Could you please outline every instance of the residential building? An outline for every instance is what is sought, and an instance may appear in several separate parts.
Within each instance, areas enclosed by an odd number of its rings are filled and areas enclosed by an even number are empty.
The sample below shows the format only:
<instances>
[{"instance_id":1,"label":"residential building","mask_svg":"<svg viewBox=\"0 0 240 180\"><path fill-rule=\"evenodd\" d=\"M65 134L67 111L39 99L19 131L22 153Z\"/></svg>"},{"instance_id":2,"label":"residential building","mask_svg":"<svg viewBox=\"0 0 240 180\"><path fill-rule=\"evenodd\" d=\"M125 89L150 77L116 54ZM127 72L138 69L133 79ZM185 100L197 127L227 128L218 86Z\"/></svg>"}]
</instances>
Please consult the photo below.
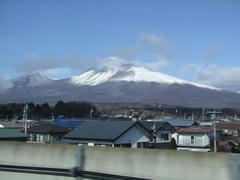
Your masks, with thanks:
<instances>
[{"instance_id":1,"label":"residential building","mask_svg":"<svg viewBox=\"0 0 240 180\"><path fill-rule=\"evenodd\" d=\"M127 121L86 121L86 122L74 129L64 136L65 142L79 144L84 144L98 146L103 146L126 147L130 147L134 148L141 147L148 147L150 142L153 138L152 134L141 124L139 122Z\"/></svg>"},{"instance_id":2,"label":"residential building","mask_svg":"<svg viewBox=\"0 0 240 180\"><path fill-rule=\"evenodd\" d=\"M176 129L179 128L189 127L193 126L197 126L200 124L196 121L192 120L188 120L174 119L152 119L154 120L149 120L147 121L162 122L167 122Z\"/></svg>"},{"instance_id":3,"label":"residential building","mask_svg":"<svg viewBox=\"0 0 240 180\"><path fill-rule=\"evenodd\" d=\"M154 138L154 146L155 148L164 149L171 149L171 138L174 131L175 130L173 126L171 126L168 122L150 121L139 121L143 126L147 128L147 130L151 132Z\"/></svg>"},{"instance_id":4,"label":"residential building","mask_svg":"<svg viewBox=\"0 0 240 180\"><path fill-rule=\"evenodd\" d=\"M70 131L66 128L65 128L57 126L58 125L43 123L45 124L37 124L29 128L28 129L27 131L30 135L30 140L31 142L46 143L61 143L62 136L68 133Z\"/></svg>"},{"instance_id":5,"label":"residential building","mask_svg":"<svg viewBox=\"0 0 240 180\"><path fill-rule=\"evenodd\" d=\"M210 141L213 137L213 128L203 127L191 127L187 128L180 128L175 131L176 135L177 135L176 138L177 150L185 150L196 151L207 152L211 150L210 145Z\"/></svg>"},{"instance_id":6,"label":"residential building","mask_svg":"<svg viewBox=\"0 0 240 180\"><path fill-rule=\"evenodd\" d=\"M231 138L236 138L240 137L240 123L234 122L218 122L220 123L216 123L216 127L218 132L220 135L222 139Z\"/></svg>"}]
</instances>

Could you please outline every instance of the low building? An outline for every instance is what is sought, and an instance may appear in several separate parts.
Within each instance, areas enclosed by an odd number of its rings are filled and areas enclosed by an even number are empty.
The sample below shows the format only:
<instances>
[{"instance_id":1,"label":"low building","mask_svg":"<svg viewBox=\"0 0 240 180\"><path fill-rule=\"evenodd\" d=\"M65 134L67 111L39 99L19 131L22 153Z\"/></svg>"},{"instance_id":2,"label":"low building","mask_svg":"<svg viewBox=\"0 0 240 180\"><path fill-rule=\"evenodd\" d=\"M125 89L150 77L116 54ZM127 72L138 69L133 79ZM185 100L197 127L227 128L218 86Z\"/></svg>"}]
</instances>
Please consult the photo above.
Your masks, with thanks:
<instances>
[{"instance_id":1,"label":"low building","mask_svg":"<svg viewBox=\"0 0 240 180\"><path fill-rule=\"evenodd\" d=\"M27 129L28 134L30 134L30 140L31 142L46 143L61 143L62 136L68 133L70 131L66 128L60 127L56 125L52 124L47 124L43 123L45 124L37 124Z\"/></svg>"},{"instance_id":2,"label":"low building","mask_svg":"<svg viewBox=\"0 0 240 180\"><path fill-rule=\"evenodd\" d=\"M216 127L218 132L220 135L222 139L229 138L236 138L240 137L240 123L234 122L218 122L220 123L216 123Z\"/></svg>"},{"instance_id":3,"label":"low building","mask_svg":"<svg viewBox=\"0 0 240 180\"><path fill-rule=\"evenodd\" d=\"M7 128L0 128L0 141L26 141L28 137L28 135L26 135L19 130L21 129Z\"/></svg>"},{"instance_id":4,"label":"low building","mask_svg":"<svg viewBox=\"0 0 240 180\"><path fill-rule=\"evenodd\" d=\"M138 122L128 121L87 121L71 131L63 137L68 143L83 144L98 146L103 146L126 147L130 147L134 148L141 147L148 147L149 143L153 138L152 134L142 125Z\"/></svg>"},{"instance_id":5,"label":"low building","mask_svg":"<svg viewBox=\"0 0 240 180\"><path fill-rule=\"evenodd\" d=\"M180 128L195 126L197 126L200 124L196 121L192 120L188 120L174 119L152 119L154 120L149 120L147 121L162 122L168 122L171 126L175 128L175 129Z\"/></svg>"},{"instance_id":6,"label":"low building","mask_svg":"<svg viewBox=\"0 0 240 180\"><path fill-rule=\"evenodd\" d=\"M208 152L211 150L210 145L210 141L213 137L213 130L212 128L204 127L191 127L187 128L180 128L175 131L176 135L176 138L177 150L186 150L195 151Z\"/></svg>"},{"instance_id":7,"label":"low building","mask_svg":"<svg viewBox=\"0 0 240 180\"><path fill-rule=\"evenodd\" d=\"M160 149L170 149L172 148L171 143L171 138L174 131L175 130L173 126L172 126L167 122L149 121L138 121L151 132L154 138L154 147Z\"/></svg>"},{"instance_id":8,"label":"low building","mask_svg":"<svg viewBox=\"0 0 240 180\"><path fill-rule=\"evenodd\" d=\"M233 149L237 147L235 144L229 141L218 141L218 151L223 152L232 152Z\"/></svg>"}]
</instances>

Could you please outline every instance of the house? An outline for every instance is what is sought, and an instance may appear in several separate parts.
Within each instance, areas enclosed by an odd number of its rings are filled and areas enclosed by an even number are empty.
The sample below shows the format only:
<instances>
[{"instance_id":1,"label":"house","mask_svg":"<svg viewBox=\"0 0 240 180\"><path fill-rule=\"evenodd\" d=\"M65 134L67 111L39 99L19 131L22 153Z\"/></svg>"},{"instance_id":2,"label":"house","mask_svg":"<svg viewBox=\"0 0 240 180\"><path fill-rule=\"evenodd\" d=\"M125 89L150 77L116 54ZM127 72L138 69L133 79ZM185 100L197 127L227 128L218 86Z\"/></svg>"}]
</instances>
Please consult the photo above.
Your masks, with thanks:
<instances>
[{"instance_id":1,"label":"house","mask_svg":"<svg viewBox=\"0 0 240 180\"><path fill-rule=\"evenodd\" d=\"M154 138L155 145L155 148L162 149L171 149L171 141L172 135L174 131L175 130L173 126L171 126L168 122L150 121L138 121L150 132L151 132Z\"/></svg>"},{"instance_id":2,"label":"house","mask_svg":"<svg viewBox=\"0 0 240 180\"><path fill-rule=\"evenodd\" d=\"M232 151L236 146L233 142L227 141L218 141L218 151L223 152L232 152Z\"/></svg>"},{"instance_id":3,"label":"house","mask_svg":"<svg viewBox=\"0 0 240 180\"><path fill-rule=\"evenodd\" d=\"M0 128L0 141L26 141L28 137L28 136L21 132L20 129L8 128Z\"/></svg>"},{"instance_id":4,"label":"house","mask_svg":"<svg viewBox=\"0 0 240 180\"><path fill-rule=\"evenodd\" d=\"M213 137L213 128L205 127L197 126L199 127L180 128L175 131L176 135L177 135L176 138L177 150L186 150L195 151L208 152L211 150L210 147L210 141Z\"/></svg>"},{"instance_id":5,"label":"house","mask_svg":"<svg viewBox=\"0 0 240 180\"><path fill-rule=\"evenodd\" d=\"M60 127L56 125L52 124L45 123L43 124L37 124L27 129L28 134L30 134L30 140L31 142L48 143L61 143L61 137L70 131L66 128Z\"/></svg>"},{"instance_id":6,"label":"house","mask_svg":"<svg viewBox=\"0 0 240 180\"><path fill-rule=\"evenodd\" d=\"M152 119L154 120L150 120L152 121L167 122L173 127L176 129L178 128L189 127L193 126L197 126L199 125L197 121L192 120L188 120L172 119L167 119L169 120L163 119Z\"/></svg>"},{"instance_id":7,"label":"house","mask_svg":"<svg viewBox=\"0 0 240 180\"><path fill-rule=\"evenodd\" d=\"M63 137L67 143L84 144L98 146L103 146L126 147L130 147L134 148L141 147L148 147L150 142L153 138L152 134L141 124L139 122L127 121L87 121L71 131Z\"/></svg>"},{"instance_id":8,"label":"house","mask_svg":"<svg viewBox=\"0 0 240 180\"><path fill-rule=\"evenodd\" d=\"M217 130L219 133L221 137L221 138L225 139L226 138L236 138L240 136L240 123L234 122L218 122L220 123L216 123L216 126Z\"/></svg>"}]
</instances>

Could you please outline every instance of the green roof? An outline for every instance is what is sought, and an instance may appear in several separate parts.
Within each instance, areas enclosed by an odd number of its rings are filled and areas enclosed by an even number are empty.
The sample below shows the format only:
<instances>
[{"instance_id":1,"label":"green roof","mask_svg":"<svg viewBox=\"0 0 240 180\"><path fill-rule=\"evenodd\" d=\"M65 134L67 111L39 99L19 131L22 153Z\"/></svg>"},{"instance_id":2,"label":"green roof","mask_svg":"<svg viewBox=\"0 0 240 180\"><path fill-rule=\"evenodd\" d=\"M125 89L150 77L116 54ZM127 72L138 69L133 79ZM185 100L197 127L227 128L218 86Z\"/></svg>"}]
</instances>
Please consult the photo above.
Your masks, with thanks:
<instances>
[{"instance_id":1,"label":"green roof","mask_svg":"<svg viewBox=\"0 0 240 180\"><path fill-rule=\"evenodd\" d=\"M0 128L0 139L4 139L9 138L13 139L16 138L24 138L28 137L28 136L21 132L20 131L19 129L14 129Z\"/></svg>"}]
</instances>

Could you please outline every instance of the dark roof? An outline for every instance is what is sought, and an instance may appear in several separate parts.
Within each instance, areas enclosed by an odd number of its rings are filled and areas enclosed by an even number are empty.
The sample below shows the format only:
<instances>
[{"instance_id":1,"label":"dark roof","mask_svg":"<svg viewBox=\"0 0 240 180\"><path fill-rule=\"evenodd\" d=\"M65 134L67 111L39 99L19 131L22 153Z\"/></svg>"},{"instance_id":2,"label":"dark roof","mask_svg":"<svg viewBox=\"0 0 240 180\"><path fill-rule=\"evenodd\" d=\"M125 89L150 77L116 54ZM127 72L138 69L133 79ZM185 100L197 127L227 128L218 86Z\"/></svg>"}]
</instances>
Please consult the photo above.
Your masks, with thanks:
<instances>
[{"instance_id":1,"label":"dark roof","mask_svg":"<svg viewBox=\"0 0 240 180\"><path fill-rule=\"evenodd\" d=\"M82 139L91 140L89 139L98 140L109 140L109 141L117 139L117 138L123 134L130 128L136 124L136 122L130 121L88 121L86 122L74 129L64 136L64 138L69 139Z\"/></svg>"},{"instance_id":2,"label":"dark roof","mask_svg":"<svg viewBox=\"0 0 240 180\"><path fill-rule=\"evenodd\" d=\"M66 128L60 127L56 125L52 124L38 124L40 125L35 125L29 128L28 128L27 132L29 133L38 134L66 134L69 130Z\"/></svg>"},{"instance_id":3,"label":"dark roof","mask_svg":"<svg viewBox=\"0 0 240 180\"><path fill-rule=\"evenodd\" d=\"M226 122L219 122L221 123L216 123L216 127L218 128L227 129L240 129L240 123Z\"/></svg>"},{"instance_id":4,"label":"dark roof","mask_svg":"<svg viewBox=\"0 0 240 180\"><path fill-rule=\"evenodd\" d=\"M54 120L53 123L54 124L61 127L66 128L75 128L79 126L85 122L87 121L85 120L77 120L67 119L63 119L61 120Z\"/></svg>"},{"instance_id":5,"label":"dark roof","mask_svg":"<svg viewBox=\"0 0 240 180\"><path fill-rule=\"evenodd\" d=\"M186 120L163 120L163 122L167 122L173 126L176 127L188 127L192 126L197 123L196 121Z\"/></svg>"},{"instance_id":6,"label":"dark roof","mask_svg":"<svg viewBox=\"0 0 240 180\"><path fill-rule=\"evenodd\" d=\"M14 139L21 138L25 138L29 137L21 132L20 131L19 129L11 129L13 128L9 129L5 128L0 128L0 139Z\"/></svg>"},{"instance_id":7,"label":"dark roof","mask_svg":"<svg viewBox=\"0 0 240 180\"><path fill-rule=\"evenodd\" d=\"M152 121L139 121L147 130L151 132L153 129L153 128L157 131L166 125L167 125L172 128L170 129L173 130L174 130L174 126L173 128L168 122Z\"/></svg>"},{"instance_id":8,"label":"dark roof","mask_svg":"<svg viewBox=\"0 0 240 180\"><path fill-rule=\"evenodd\" d=\"M203 127L199 127L200 126L196 127L184 128L180 128L176 130L176 133L202 133L200 134L204 133L203 134L212 132L214 130L211 128Z\"/></svg>"}]
</instances>

